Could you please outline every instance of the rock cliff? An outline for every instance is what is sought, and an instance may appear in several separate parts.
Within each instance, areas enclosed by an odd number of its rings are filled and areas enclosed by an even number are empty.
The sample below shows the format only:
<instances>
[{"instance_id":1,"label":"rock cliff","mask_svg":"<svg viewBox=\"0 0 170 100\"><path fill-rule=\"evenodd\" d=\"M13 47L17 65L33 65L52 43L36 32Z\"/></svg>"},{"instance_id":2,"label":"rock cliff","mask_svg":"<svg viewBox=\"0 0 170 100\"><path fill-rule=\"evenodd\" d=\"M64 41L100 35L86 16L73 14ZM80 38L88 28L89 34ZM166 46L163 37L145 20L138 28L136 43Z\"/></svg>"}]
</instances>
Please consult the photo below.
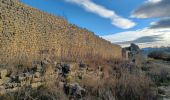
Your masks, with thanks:
<instances>
[{"instance_id":1,"label":"rock cliff","mask_svg":"<svg viewBox=\"0 0 170 100\"><path fill-rule=\"evenodd\" d=\"M0 64L6 64L10 62L12 63L17 62L30 62L41 59L45 57L49 57L52 59L59 59L63 60L78 59L80 60L87 59L94 57L98 57L106 59L115 58L121 58L121 47L117 45L114 45L107 41L95 35L91 32L85 29L83 29L69 23L65 20L63 18L51 15L38 10L27 6L21 3L17 0L0 0Z\"/></svg>"}]
</instances>

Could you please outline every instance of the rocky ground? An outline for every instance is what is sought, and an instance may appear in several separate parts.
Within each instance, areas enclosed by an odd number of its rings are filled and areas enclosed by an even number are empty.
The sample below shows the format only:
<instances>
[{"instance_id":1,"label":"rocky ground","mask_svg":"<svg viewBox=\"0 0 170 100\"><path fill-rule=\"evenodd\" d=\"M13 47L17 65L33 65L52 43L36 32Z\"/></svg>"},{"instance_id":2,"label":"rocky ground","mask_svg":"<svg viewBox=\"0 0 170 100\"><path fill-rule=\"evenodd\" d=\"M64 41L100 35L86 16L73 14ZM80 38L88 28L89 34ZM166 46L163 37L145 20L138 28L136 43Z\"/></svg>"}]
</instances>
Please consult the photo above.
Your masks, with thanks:
<instances>
[{"instance_id":1,"label":"rocky ground","mask_svg":"<svg viewBox=\"0 0 170 100\"><path fill-rule=\"evenodd\" d=\"M99 62L58 62L50 63L47 61L36 61L32 63L32 67L28 67L20 65L14 68L18 70L14 71L7 67L5 68L1 68L0 73L1 76L0 79L1 84L0 85L1 100L22 100L24 99L29 100L33 100L30 98L41 100L126 100L128 97L128 100L155 100L157 96L157 89L151 85L154 84L147 78L139 67L133 64L128 61L118 61L120 60L106 61L102 60Z\"/></svg>"},{"instance_id":2,"label":"rocky ground","mask_svg":"<svg viewBox=\"0 0 170 100\"><path fill-rule=\"evenodd\" d=\"M54 82L54 81L58 80L58 85L59 87L64 89L67 95L68 95L71 97L78 96L83 97L84 94L85 96L86 90L79 85L79 81L83 79L88 78L90 77L91 79L98 80L104 76L103 71L102 73L100 65L99 68L95 70L87 67L89 66L83 63L58 63L50 64L46 62L34 62L32 68L20 68L25 66L18 66L19 68L23 70L19 70L16 72L14 72L11 70L3 68L0 69L0 95L3 95L9 93L16 92L20 90L24 87L37 88L44 85L47 85Z\"/></svg>"},{"instance_id":3,"label":"rocky ground","mask_svg":"<svg viewBox=\"0 0 170 100\"><path fill-rule=\"evenodd\" d=\"M153 81L154 83L155 81L156 86L158 89L159 96L160 100L169 100L170 98L170 63L169 61L157 60L149 58L148 59L147 63L146 65L148 69L145 70L145 71Z\"/></svg>"},{"instance_id":4,"label":"rocky ground","mask_svg":"<svg viewBox=\"0 0 170 100\"><path fill-rule=\"evenodd\" d=\"M167 71L165 70L160 70L161 66L151 61L145 61L141 56L139 52L139 48L134 49L132 45L125 54L128 60L112 59L108 60L100 58L95 59L91 59L83 62L84 61L74 62L76 61L64 62L60 61L58 62L53 59L51 59L46 56L43 60L37 61L31 62L33 63L27 65L20 63L17 65L5 65L1 66L0 73L0 99L3 100L35 100L33 99L40 100L157 100L158 96L163 95L162 90L157 88L163 84L162 79L167 78L161 71Z\"/></svg>"}]
</instances>

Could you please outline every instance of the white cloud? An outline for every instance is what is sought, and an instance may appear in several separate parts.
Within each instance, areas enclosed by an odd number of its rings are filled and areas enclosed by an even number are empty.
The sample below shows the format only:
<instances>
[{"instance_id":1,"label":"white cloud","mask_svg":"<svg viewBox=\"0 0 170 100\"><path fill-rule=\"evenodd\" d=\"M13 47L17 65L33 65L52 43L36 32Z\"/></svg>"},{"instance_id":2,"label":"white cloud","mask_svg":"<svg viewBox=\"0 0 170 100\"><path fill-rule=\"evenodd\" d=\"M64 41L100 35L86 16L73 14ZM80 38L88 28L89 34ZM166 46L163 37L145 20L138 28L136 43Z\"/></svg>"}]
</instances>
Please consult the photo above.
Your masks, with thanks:
<instances>
[{"instance_id":1,"label":"white cloud","mask_svg":"<svg viewBox=\"0 0 170 100\"><path fill-rule=\"evenodd\" d=\"M143 3L145 4L143 4L133 11L131 17L134 18L153 18L166 17L170 17L170 13L168 13L170 8L170 0L149 0L145 2Z\"/></svg>"},{"instance_id":2,"label":"white cloud","mask_svg":"<svg viewBox=\"0 0 170 100\"><path fill-rule=\"evenodd\" d=\"M156 34L158 39L159 38L161 39L158 41L154 40L156 41L154 41L143 43L137 43L139 46L143 48L143 47L147 47L162 46L170 46L170 29L152 29L147 28L143 29L134 31L123 32L110 35L102 36L101 37L113 43L115 43L119 42L119 44L123 47L128 46L130 43L126 41L131 41L138 40L140 38L148 36L151 38L151 37L155 37Z\"/></svg>"},{"instance_id":3,"label":"white cloud","mask_svg":"<svg viewBox=\"0 0 170 100\"><path fill-rule=\"evenodd\" d=\"M148 0L148 2L154 3L158 3L162 1L163 0Z\"/></svg>"},{"instance_id":4,"label":"white cloud","mask_svg":"<svg viewBox=\"0 0 170 100\"><path fill-rule=\"evenodd\" d=\"M90 0L65 0L68 2L74 3L81 6L82 7L86 10L93 13L98 15L104 18L110 19L111 20L111 24L112 24L120 28L124 29L128 29L134 27L136 24L130 20L129 20L117 15L114 11L107 9L104 7L95 3Z\"/></svg>"},{"instance_id":5,"label":"white cloud","mask_svg":"<svg viewBox=\"0 0 170 100\"><path fill-rule=\"evenodd\" d=\"M151 22L151 23L150 26L151 24L150 28L170 28L170 18L168 17L169 18L164 18L156 22Z\"/></svg>"}]
</instances>

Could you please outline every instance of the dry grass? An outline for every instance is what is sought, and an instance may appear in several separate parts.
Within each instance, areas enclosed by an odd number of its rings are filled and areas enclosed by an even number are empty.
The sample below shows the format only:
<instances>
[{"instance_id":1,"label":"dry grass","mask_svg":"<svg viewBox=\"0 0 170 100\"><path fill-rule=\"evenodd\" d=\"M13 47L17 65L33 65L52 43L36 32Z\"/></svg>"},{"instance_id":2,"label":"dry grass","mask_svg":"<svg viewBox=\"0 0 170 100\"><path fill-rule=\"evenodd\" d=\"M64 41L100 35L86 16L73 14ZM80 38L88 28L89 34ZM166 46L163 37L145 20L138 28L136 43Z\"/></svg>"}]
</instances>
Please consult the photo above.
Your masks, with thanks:
<instances>
[{"instance_id":1,"label":"dry grass","mask_svg":"<svg viewBox=\"0 0 170 100\"><path fill-rule=\"evenodd\" d=\"M120 73L122 73L119 79L116 80L115 91L116 98L119 100L155 100L155 94L151 93L154 91L152 90L151 89L152 82L144 75L142 74L131 74L126 70L124 70Z\"/></svg>"},{"instance_id":2,"label":"dry grass","mask_svg":"<svg viewBox=\"0 0 170 100\"><path fill-rule=\"evenodd\" d=\"M94 59L94 60L86 62L87 63L89 67L93 67L97 70L97 66L102 66L103 68L102 70L107 77L99 78L94 77L96 76L90 76L83 79L80 83L81 86L86 89L87 94L86 95L83 99L88 100L156 100L157 92L157 91L153 86L153 84L151 80L143 73L140 70L136 65L130 64L127 61L113 60ZM35 90L28 88L22 89L22 90L12 94L8 94L0 98L2 100L24 100L22 99L29 100L68 100L69 97L65 94L63 88L59 86L59 81L56 79L51 82L47 81L45 85ZM53 72L51 67L47 67L46 75L47 77Z\"/></svg>"},{"instance_id":3,"label":"dry grass","mask_svg":"<svg viewBox=\"0 0 170 100\"><path fill-rule=\"evenodd\" d=\"M89 100L156 100L157 94L157 90L153 87L154 83L143 73L140 73L139 69L134 67L133 65L128 65L128 63L126 62L117 61L113 62L109 62L109 65L113 67L110 68L108 69L109 75L110 76L101 80L92 80L94 79L85 80L84 83L85 88L88 90L88 95L85 97ZM133 70L131 70L130 66L131 68L132 66ZM112 71L111 69L112 68Z\"/></svg>"},{"instance_id":4,"label":"dry grass","mask_svg":"<svg viewBox=\"0 0 170 100\"><path fill-rule=\"evenodd\" d=\"M42 87L36 88L38 89L34 89L27 87L28 88L23 88L20 90L14 93L9 93L2 96L0 96L0 100L68 100L68 98L65 94L62 88L59 88L57 84L59 83L55 82L54 83L47 86L47 85Z\"/></svg>"}]
</instances>

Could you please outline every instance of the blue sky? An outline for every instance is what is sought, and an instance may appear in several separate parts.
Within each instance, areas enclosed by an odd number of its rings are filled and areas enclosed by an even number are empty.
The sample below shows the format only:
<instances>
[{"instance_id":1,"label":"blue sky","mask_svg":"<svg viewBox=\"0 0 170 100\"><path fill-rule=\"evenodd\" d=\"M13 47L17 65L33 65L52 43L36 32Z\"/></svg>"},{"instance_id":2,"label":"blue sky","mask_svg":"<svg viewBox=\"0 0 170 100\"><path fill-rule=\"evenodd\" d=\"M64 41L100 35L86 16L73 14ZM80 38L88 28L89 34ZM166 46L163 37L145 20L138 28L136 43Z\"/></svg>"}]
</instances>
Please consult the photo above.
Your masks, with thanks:
<instances>
[{"instance_id":1,"label":"blue sky","mask_svg":"<svg viewBox=\"0 0 170 100\"><path fill-rule=\"evenodd\" d=\"M125 30L114 26L111 24L109 19L103 18L93 13L91 13L85 10L80 6L70 3L66 2L63 0L22 0L22 2L31 6L39 9L52 14L56 15L65 16L69 21L70 22L79 26L82 27L89 29L89 30L94 32L98 35L104 35L111 34L124 31L128 31L129 29L125 29ZM130 15L133 10L143 2L145 1L143 0L93 0L96 4L101 5L110 10L112 10L114 11L119 15L126 18L129 18ZM135 18L134 17L133 21L137 23L137 24L134 28L130 29L130 30L134 30L148 26L148 24L153 20L151 19L147 19L139 20Z\"/></svg>"},{"instance_id":2,"label":"blue sky","mask_svg":"<svg viewBox=\"0 0 170 100\"><path fill-rule=\"evenodd\" d=\"M143 34L142 32L138 32L140 30L142 31L149 27L150 27L151 23L159 21L162 17L168 17L166 16L147 16L148 13L145 14L146 10L143 11L142 6L148 5L152 3L154 4L158 3L162 3L162 1L168 1L166 0L20 0L24 3L35 8L39 9L57 16L62 16L66 18L69 22L81 27L86 28L91 31L92 31L97 35L102 36L106 39L112 42L127 42L120 39L122 41L113 41L113 39L121 37L122 36L117 36L118 34L123 35L122 33L136 32ZM142 37L138 36L140 37L134 37L133 40L134 40ZM154 31L150 29L146 32L149 32ZM128 39L127 41L133 41L129 39ZM154 35L155 31L154 32L151 36ZM142 35L140 36L144 36L146 35ZM166 9L168 8L163 8ZM139 12L141 11L142 13Z\"/></svg>"}]
</instances>

